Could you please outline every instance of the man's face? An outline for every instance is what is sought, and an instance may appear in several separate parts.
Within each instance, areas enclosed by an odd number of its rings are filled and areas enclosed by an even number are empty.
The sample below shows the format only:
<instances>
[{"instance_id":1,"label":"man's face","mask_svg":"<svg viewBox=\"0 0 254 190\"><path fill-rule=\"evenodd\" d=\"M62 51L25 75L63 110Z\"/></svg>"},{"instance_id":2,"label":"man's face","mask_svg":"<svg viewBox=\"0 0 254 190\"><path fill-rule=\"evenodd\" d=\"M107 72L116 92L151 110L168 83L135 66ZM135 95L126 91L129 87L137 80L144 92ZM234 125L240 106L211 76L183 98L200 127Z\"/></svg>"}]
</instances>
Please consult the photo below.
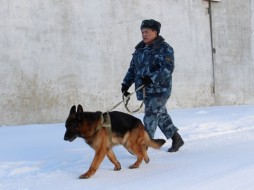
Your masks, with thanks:
<instances>
[{"instance_id":1,"label":"man's face","mask_svg":"<svg viewBox=\"0 0 254 190\"><path fill-rule=\"evenodd\" d=\"M149 28L144 28L141 30L143 41L146 45L150 45L157 37L157 31L153 30Z\"/></svg>"}]
</instances>

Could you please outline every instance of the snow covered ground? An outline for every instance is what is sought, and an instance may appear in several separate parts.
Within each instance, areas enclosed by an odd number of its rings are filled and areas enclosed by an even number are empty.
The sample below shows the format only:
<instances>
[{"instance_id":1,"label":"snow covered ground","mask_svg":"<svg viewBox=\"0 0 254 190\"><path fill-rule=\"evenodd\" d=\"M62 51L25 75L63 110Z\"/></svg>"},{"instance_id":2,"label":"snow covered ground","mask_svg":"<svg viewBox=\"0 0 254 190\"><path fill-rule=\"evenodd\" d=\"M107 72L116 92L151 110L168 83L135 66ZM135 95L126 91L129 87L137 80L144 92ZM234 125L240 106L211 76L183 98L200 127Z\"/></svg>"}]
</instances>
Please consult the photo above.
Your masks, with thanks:
<instances>
[{"instance_id":1,"label":"snow covered ground","mask_svg":"<svg viewBox=\"0 0 254 190\"><path fill-rule=\"evenodd\" d=\"M106 158L101 165L96 174L89 179L79 180L78 176L86 171L90 165L94 154L93 150L81 139L77 139L71 143L63 140L65 128L63 123L43 125L5 126L0 127L0 189L3 190L65 190L69 189L74 190L94 189L104 190L108 189L112 190L117 189L126 190L130 189L147 190L170 189L179 190L203 190L208 189L229 190L254 190L254 105L246 106L217 107L182 109L172 110L170 113L175 124L180 130L179 132L185 141L185 145L176 153L166 153L171 143L170 139L160 150L148 149L150 160L149 164L142 163L140 168L136 169L128 169L128 166L135 162L135 157L120 146L114 148L115 153L122 166L122 170L118 171L113 171L113 165ZM156 133L156 138L160 137L164 138L163 134L158 129ZM144 114L138 114L135 116L142 118ZM66 110L67 117L69 110Z\"/></svg>"}]
</instances>

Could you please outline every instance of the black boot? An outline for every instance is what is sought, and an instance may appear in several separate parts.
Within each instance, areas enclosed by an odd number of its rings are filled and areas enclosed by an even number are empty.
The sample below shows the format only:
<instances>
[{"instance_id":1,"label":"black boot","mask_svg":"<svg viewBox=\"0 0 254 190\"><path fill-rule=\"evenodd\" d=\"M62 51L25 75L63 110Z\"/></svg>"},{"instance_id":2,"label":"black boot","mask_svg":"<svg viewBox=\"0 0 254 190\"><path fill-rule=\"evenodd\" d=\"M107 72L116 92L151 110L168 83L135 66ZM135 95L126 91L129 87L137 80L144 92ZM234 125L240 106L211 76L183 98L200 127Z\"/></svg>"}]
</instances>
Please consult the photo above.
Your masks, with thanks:
<instances>
[{"instance_id":1,"label":"black boot","mask_svg":"<svg viewBox=\"0 0 254 190\"><path fill-rule=\"evenodd\" d=\"M182 145L183 147L184 142L182 138L181 137L178 132L175 132L172 138L172 147L168 149L168 152L177 152Z\"/></svg>"}]
</instances>

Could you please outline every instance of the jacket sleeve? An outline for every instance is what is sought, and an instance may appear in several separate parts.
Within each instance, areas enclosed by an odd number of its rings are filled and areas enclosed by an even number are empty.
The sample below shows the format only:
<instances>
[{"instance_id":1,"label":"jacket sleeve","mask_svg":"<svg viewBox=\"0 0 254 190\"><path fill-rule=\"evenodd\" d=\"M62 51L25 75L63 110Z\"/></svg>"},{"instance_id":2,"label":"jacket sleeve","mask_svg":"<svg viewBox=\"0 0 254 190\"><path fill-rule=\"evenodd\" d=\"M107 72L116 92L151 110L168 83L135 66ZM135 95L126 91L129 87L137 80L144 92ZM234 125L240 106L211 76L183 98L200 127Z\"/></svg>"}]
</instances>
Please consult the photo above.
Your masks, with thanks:
<instances>
[{"instance_id":1,"label":"jacket sleeve","mask_svg":"<svg viewBox=\"0 0 254 190\"><path fill-rule=\"evenodd\" d=\"M153 64L151 65L149 77L150 77L155 85L159 83L167 83L171 81L168 80L171 80L171 76L174 70L174 51L172 47L168 45L168 46L165 47L165 46L161 49L159 55L158 53L154 59ZM165 85L167 84L163 84Z\"/></svg>"},{"instance_id":2,"label":"jacket sleeve","mask_svg":"<svg viewBox=\"0 0 254 190\"><path fill-rule=\"evenodd\" d=\"M134 83L134 78L135 72L134 74L134 69L133 58L130 63L129 69L128 70L123 80L122 84L124 84L129 87Z\"/></svg>"}]
</instances>

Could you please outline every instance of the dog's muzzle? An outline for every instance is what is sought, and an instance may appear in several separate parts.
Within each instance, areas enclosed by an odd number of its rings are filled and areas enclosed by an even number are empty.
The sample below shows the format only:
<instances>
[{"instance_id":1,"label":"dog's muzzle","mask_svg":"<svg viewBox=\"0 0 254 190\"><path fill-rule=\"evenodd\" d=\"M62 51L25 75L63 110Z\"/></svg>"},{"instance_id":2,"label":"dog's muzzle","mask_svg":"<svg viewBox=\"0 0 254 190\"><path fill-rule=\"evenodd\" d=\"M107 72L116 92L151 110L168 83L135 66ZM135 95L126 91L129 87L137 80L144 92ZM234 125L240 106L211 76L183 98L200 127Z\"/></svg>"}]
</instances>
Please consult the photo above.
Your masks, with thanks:
<instances>
[{"instance_id":1,"label":"dog's muzzle","mask_svg":"<svg viewBox=\"0 0 254 190\"><path fill-rule=\"evenodd\" d=\"M72 142L73 141L77 138L77 136L69 137L67 137L69 136L65 134L64 139L66 141Z\"/></svg>"}]
</instances>

